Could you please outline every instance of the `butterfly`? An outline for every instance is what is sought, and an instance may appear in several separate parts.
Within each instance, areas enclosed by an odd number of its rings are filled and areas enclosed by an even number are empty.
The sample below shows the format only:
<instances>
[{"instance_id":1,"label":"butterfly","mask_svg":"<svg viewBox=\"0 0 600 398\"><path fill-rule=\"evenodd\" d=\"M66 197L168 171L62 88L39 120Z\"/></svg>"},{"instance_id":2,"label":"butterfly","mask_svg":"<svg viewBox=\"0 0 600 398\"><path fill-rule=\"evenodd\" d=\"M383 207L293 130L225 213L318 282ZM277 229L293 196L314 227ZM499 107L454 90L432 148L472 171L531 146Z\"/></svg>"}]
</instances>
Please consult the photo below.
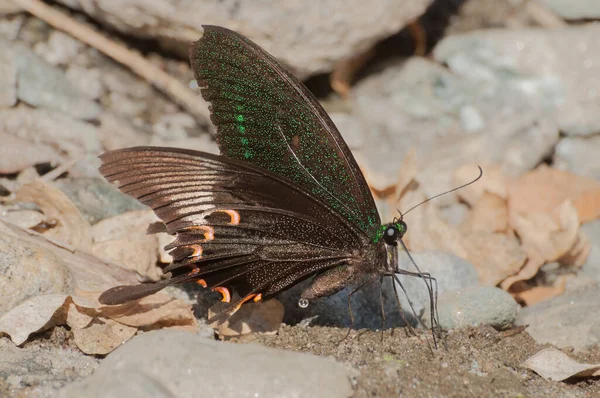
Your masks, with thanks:
<instances>
[{"instance_id":1,"label":"butterfly","mask_svg":"<svg viewBox=\"0 0 600 398\"><path fill-rule=\"evenodd\" d=\"M416 276L424 280L430 294L431 324L435 324L434 278L418 270L414 272L398 269L398 244L408 253L401 239L408 229L401 217L382 225L372 194L353 156L333 122L310 91L272 56L247 38L223 27L203 26L203 36L190 47L191 65L204 99L210 102L211 120L216 128L216 138L221 155L182 149L155 147L138 147L116 150L102 154L100 171L108 181L115 182L120 190L150 207L162 221L162 227L176 239L166 247L174 260L163 271L171 277L157 283L113 287L100 295L100 302L107 305L120 304L152 294L169 285L193 281L222 294L222 300L235 310L245 303L266 300L310 277L310 283L300 295L299 305L304 308L311 300L335 294L347 286L357 286L350 295L366 284L390 275L398 281L397 274Z\"/></svg>"}]
</instances>

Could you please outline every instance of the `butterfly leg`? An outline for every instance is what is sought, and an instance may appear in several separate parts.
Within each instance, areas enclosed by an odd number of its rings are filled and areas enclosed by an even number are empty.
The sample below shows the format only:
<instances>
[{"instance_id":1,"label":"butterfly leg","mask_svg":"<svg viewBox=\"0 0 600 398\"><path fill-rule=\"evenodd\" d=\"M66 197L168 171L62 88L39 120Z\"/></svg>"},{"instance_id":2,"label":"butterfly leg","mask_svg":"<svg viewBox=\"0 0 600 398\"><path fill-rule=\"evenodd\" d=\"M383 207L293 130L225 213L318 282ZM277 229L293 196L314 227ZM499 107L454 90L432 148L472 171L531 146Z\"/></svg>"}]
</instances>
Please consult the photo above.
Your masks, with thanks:
<instances>
[{"instance_id":1,"label":"butterfly leg","mask_svg":"<svg viewBox=\"0 0 600 398\"><path fill-rule=\"evenodd\" d=\"M355 320L351 304L351 297L357 292L366 286L374 281L379 275L374 275L374 276L366 280L358 286L351 290L348 295L347 300L348 311L350 316L351 324L344 338L339 342L341 342L347 339L349 335L355 324Z\"/></svg>"}]
</instances>

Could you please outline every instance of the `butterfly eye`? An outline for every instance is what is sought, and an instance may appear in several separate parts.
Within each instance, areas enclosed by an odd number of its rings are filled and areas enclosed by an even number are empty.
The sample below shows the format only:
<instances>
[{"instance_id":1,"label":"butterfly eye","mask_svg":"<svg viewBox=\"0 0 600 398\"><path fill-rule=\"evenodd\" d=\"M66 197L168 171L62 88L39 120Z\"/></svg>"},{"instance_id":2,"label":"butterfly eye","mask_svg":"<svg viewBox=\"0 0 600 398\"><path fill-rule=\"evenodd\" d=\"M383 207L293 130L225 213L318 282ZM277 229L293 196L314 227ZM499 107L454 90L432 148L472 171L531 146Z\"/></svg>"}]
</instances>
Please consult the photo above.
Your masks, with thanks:
<instances>
[{"instance_id":1,"label":"butterfly eye","mask_svg":"<svg viewBox=\"0 0 600 398\"><path fill-rule=\"evenodd\" d=\"M400 235L400 233L396 227L396 226L392 224L392 225L388 226L384 232L383 238L386 244L391 245L396 245L397 240Z\"/></svg>"}]
</instances>

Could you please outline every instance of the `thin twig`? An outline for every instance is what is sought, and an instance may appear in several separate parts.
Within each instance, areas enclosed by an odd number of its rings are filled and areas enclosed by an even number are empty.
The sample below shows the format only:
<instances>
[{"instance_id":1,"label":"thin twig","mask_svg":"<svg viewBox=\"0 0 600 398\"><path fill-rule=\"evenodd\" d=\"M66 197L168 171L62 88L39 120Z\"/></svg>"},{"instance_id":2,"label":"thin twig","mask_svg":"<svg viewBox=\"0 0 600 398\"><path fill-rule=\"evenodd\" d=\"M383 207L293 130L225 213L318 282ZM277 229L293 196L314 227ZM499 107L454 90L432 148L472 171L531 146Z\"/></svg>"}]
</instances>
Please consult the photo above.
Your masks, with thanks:
<instances>
[{"instance_id":1,"label":"thin twig","mask_svg":"<svg viewBox=\"0 0 600 398\"><path fill-rule=\"evenodd\" d=\"M57 29L65 32L77 39L100 51L109 57L131 69L135 73L152 84L191 114L199 122L211 126L209 119L209 113L206 102L197 94L174 78L142 57L123 46L103 36L87 26L58 11L38 0L13 0L13 2L40 19Z\"/></svg>"}]
</instances>

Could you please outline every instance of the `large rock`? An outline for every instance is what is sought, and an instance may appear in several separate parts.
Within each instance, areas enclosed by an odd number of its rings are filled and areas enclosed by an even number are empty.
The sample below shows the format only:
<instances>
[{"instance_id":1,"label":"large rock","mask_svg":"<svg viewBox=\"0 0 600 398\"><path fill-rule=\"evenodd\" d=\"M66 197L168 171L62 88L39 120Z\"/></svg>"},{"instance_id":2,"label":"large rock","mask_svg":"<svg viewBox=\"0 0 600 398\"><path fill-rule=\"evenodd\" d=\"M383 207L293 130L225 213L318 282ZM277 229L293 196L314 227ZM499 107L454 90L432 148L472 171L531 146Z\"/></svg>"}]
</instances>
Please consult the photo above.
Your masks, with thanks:
<instances>
[{"instance_id":1,"label":"large rock","mask_svg":"<svg viewBox=\"0 0 600 398\"><path fill-rule=\"evenodd\" d=\"M348 397L352 395L351 374L347 368L331 359L305 354L276 350L252 344L234 344L213 341L181 331L162 330L146 333L133 339L110 354L100 365L95 373L90 377L67 387L60 392L59 397L140 397L144 396L161 397L280 397Z\"/></svg>"},{"instance_id":2,"label":"large rock","mask_svg":"<svg viewBox=\"0 0 600 398\"><path fill-rule=\"evenodd\" d=\"M557 110L556 118L561 131L569 135L590 135L600 131L600 120L597 115L600 109L600 42L597 38L600 34L600 25L588 24L555 29L485 30L447 37L437 45L434 51L434 59L447 63L453 72L471 81L478 82L481 92L488 91L490 87L503 86L511 88L543 109ZM523 113L529 110L523 109Z\"/></svg>"},{"instance_id":3,"label":"large rock","mask_svg":"<svg viewBox=\"0 0 600 398\"><path fill-rule=\"evenodd\" d=\"M550 343L560 348L571 347L579 351L600 343L600 319L597 315L600 311L600 285L592 285L592 286L557 297L523 309L517 318L517 324L528 325L527 332L540 344Z\"/></svg>"},{"instance_id":4,"label":"large rock","mask_svg":"<svg viewBox=\"0 0 600 398\"><path fill-rule=\"evenodd\" d=\"M16 91L16 98L33 106L67 114L71 117L86 120L96 118L101 112L101 107L81 93L66 77L62 70L49 64L25 46L0 37L0 53L4 54L0 58L0 68L10 79L11 73L17 77L10 80L4 75L2 86L10 92ZM11 97L5 93L0 104L6 106L14 102L14 93Z\"/></svg>"},{"instance_id":5,"label":"large rock","mask_svg":"<svg viewBox=\"0 0 600 398\"><path fill-rule=\"evenodd\" d=\"M181 54L187 56L187 45L201 36L201 24L221 25L237 31L255 41L281 60L292 67L294 72L301 78L317 73L331 70L334 64L340 60L364 51L380 40L396 33L424 12L433 0L376 0L369 2L358 0L332 0L320 1L318 6L308 6L305 1L293 0L283 0L275 2L268 0L247 1L229 0L222 1L214 0L183 2L174 0L143 4L135 0L85 0L61 0L65 5L82 10L93 18L126 34L168 42L168 46L178 45Z\"/></svg>"},{"instance_id":6,"label":"large rock","mask_svg":"<svg viewBox=\"0 0 600 398\"><path fill-rule=\"evenodd\" d=\"M456 187L453 177L456 168L467 163L479 163L484 167L491 163L499 163L508 174L517 175L529 170L549 154L559 138L558 130L552 110L543 108L538 98L532 98L513 86L498 83L483 85L466 77L457 76L439 64L422 58L414 57L406 61L389 63L381 72L373 74L359 83L352 92L350 116L342 117L335 114L334 118L341 121L340 130L344 136L364 138L351 140L363 144L354 148L359 163L367 170L370 185L381 192L396 184L405 154L412 150L416 150L419 173L417 177L429 197ZM452 194L439 199L445 203L451 203Z\"/></svg>"}]
</instances>

